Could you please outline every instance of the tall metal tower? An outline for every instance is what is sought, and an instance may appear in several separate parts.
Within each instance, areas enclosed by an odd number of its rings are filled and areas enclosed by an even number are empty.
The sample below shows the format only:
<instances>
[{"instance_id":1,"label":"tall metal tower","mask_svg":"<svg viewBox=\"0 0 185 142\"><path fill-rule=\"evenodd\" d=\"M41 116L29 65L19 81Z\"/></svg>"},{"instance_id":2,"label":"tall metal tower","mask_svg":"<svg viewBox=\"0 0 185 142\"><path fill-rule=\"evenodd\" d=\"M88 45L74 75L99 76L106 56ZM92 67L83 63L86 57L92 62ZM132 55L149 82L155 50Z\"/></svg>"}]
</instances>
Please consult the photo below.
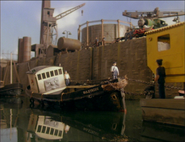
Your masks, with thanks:
<instances>
[{"instance_id":1,"label":"tall metal tower","mask_svg":"<svg viewBox=\"0 0 185 142\"><path fill-rule=\"evenodd\" d=\"M44 40L43 42L42 37L47 36L45 35L44 34L44 30L45 32L47 28L48 27L44 25L44 20L43 20L46 15L45 14L47 13L44 13L44 9L46 8L50 8L51 3L50 0L42 0L42 4L41 15L41 22L40 35L40 44L43 44Z\"/></svg>"},{"instance_id":2,"label":"tall metal tower","mask_svg":"<svg viewBox=\"0 0 185 142\"><path fill-rule=\"evenodd\" d=\"M78 9L85 5L85 3L77 6L66 11L54 17L53 18L54 8L50 8L50 0L42 0L41 23L40 40L40 45L41 45L39 53L40 57L42 57L46 55L46 52L49 45L53 44L55 45L57 41L58 36L57 25L56 21L64 17Z\"/></svg>"}]
</instances>

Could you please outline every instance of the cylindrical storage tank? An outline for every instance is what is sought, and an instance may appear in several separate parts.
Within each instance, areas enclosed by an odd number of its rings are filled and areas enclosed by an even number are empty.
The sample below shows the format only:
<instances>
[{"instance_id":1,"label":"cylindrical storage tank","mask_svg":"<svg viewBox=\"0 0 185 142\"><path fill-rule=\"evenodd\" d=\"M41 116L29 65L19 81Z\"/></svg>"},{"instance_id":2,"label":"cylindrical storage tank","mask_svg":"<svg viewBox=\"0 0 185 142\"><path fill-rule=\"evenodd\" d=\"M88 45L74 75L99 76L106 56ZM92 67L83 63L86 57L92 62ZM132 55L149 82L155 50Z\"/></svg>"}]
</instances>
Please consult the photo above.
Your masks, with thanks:
<instances>
[{"instance_id":1,"label":"cylindrical storage tank","mask_svg":"<svg viewBox=\"0 0 185 142\"><path fill-rule=\"evenodd\" d=\"M59 50L65 50L65 49L73 51L75 50L79 50L81 47L81 42L79 40L73 39L62 37L60 37L57 44Z\"/></svg>"},{"instance_id":2,"label":"cylindrical storage tank","mask_svg":"<svg viewBox=\"0 0 185 142\"><path fill-rule=\"evenodd\" d=\"M22 57L22 62L29 61L31 57L31 37L23 37L23 48L22 52L23 56L22 54L23 59Z\"/></svg>"},{"instance_id":3,"label":"cylindrical storage tank","mask_svg":"<svg viewBox=\"0 0 185 142\"><path fill-rule=\"evenodd\" d=\"M121 25L120 23L120 30L119 28L120 36L118 34L118 24L103 24L103 34L105 37L105 41L106 43L110 43L114 42L116 38L120 37L124 37L124 36L126 32L128 28L129 30L129 26ZM101 42L102 42L102 24L96 24L98 25L94 25L88 26L89 30L89 46L93 45L95 41L95 40L97 36L98 41ZM87 27L86 27L82 29L81 42L84 47L87 43Z\"/></svg>"},{"instance_id":4,"label":"cylindrical storage tank","mask_svg":"<svg viewBox=\"0 0 185 142\"><path fill-rule=\"evenodd\" d=\"M18 40L18 63L21 63L22 61L22 60L23 52L22 54L23 48L23 39L21 38L19 39Z\"/></svg>"}]
</instances>

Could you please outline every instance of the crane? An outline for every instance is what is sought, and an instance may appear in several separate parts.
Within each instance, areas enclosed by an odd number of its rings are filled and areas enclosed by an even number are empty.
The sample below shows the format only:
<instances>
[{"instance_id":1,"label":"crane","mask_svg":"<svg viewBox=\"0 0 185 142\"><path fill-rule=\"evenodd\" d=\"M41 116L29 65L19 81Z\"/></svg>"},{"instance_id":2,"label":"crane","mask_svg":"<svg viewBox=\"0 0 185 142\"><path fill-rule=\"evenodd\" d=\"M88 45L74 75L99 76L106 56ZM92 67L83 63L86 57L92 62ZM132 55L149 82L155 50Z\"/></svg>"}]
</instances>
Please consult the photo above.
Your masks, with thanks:
<instances>
[{"instance_id":1,"label":"crane","mask_svg":"<svg viewBox=\"0 0 185 142\"><path fill-rule=\"evenodd\" d=\"M64 17L78 9L84 6L86 4L84 3L82 4L77 6L66 11L62 13L57 15L56 17L55 15L56 20L58 20Z\"/></svg>"},{"instance_id":2,"label":"crane","mask_svg":"<svg viewBox=\"0 0 185 142\"><path fill-rule=\"evenodd\" d=\"M159 25L157 26L158 23L155 23L161 19L158 18L164 18L177 16L176 21L176 22L180 22L178 16L185 15L185 12L181 11L177 12L178 11L169 11L161 12L157 6L153 11L139 12L138 11L132 12L127 12L127 11L126 9L123 13L123 16L129 17L135 19L139 19L138 24L139 27L141 27L145 25L149 25L154 24L154 29L155 27L158 28L159 26ZM161 22L160 25L161 26L165 26L166 24L165 22Z\"/></svg>"},{"instance_id":3,"label":"crane","mask_svg":"<svg viewBox=\"0 0 185 142\"><path fill-rule=\"evenodd\" d=\"M58 38L57 24L56 21L68 15L78 9L84 6L85 4L84 2L83 4L79 5L64 12L57 15L58 16L53 17L54 9L55 8L43 8L43 19L41 24L41 28L40 43L40 44L44 45L40 48L40 54L41 56L45 56L46 54L47 47L52 44L56 44L56 42Z\"/></svg>"},{"instance_id":4,"label":"crane","mask_svg":"<svg viewBox=\"0 0 185 142\"><path fill-rule=\"evenodd\" d=\"M135 30L134 33L136 37L138 36L142 36L144 33L146 31L142 29L145 27L147 29L146 27L149 26L149 30L153 28L154 29L166 26L168 26L168 24L163 20L162 20L158 18L163 18L172 17L176 16L173 21L178 23L179 21L180 23L179 16L184 15L185 15L185 12L181 11L169 11L161 12L157 6L153 11L137 12L139 11L131 12L127 12L127 10L126 10L121 14L124 16L129 17L135 19L139 19L138 22L139 29Z\"/></svg>"}]
</instances>

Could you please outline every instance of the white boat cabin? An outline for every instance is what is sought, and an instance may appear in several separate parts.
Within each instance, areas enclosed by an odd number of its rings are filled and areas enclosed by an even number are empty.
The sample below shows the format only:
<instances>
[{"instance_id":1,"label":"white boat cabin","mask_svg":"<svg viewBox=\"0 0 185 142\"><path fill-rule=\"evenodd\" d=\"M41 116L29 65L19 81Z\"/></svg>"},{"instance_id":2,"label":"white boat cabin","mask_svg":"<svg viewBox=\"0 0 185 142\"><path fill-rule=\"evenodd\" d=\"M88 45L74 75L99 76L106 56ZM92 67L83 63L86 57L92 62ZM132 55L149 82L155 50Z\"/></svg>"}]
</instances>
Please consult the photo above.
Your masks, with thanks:
<instances>
[{"instance_id":1,"label":"white boat cabin","mask_svg":"<svg viewBox=\"0 0 185 142\"><path fill-rule=\"evenodd\" d=\"M58 66L40 66L36 67L27 72L29 83L33 94L34 93L49 94L54 94L60 92L66 88L65 80L64 77L63 68Z\"/></svg>"}]
</instances>

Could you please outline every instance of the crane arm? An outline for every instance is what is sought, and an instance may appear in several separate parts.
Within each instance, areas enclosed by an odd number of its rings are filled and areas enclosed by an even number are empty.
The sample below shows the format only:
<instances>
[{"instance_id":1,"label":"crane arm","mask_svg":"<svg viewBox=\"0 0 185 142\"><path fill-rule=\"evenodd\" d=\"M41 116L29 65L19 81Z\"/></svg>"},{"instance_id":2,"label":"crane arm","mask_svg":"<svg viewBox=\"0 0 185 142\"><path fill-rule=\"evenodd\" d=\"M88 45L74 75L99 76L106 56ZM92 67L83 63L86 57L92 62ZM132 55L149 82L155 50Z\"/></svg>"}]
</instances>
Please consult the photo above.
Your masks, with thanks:
<instances>
[{"instance_id":1,"label":"crane arm","mask_svg":"<svg viewBox=\"0 0 185 142\"><path fill-rule=\"evenodd\" d=\"M129 17L135 19L139 19L141 14L143 14L143 12L137 12L139 11L131 12L127 12L126 10L121 14L124 16Z\"/></svg>"},{"instance_id":2,"label":"crane arm","mask_svg":"<svg viewBox=\"0 0 185 142\"><path fill-rule=\"evenodd\" d=\"M84 6L86 4L84 3L80 5L79 5L64 12L56 16L55 15L56 20L58 20L64 17L78 9Z\"/></svg>"},{"instance_id":3,"label":"crane arm","mask_svg":"<svg viewBox=\"0 0 185 142\"><path fill-rule=\"evenodd\" d=\"M145 18L153 18L151 19L160 18L171 17L185 15L185 12L181 11L180 12L174 11L175 12L167 11L163 12L159 11L158 7L153 10L155 11L151 11L139 12L138 11L132 12L127 12L126 10L121 14L124 16L136 19Z\"/></svg>"},{"instance_id":4,"label":"crane arm","mask_svg":"<svg viewBox=\"0 0 185 142\"><path fill-rule=\"evenodd\" d=\"M165 12L160 12L158 18L172 17L176 16L180 16L185 15L185 12L179 11L181 12L172 12L168 11L170 12L167 11Z\"/></svg>"}]
</instances>

